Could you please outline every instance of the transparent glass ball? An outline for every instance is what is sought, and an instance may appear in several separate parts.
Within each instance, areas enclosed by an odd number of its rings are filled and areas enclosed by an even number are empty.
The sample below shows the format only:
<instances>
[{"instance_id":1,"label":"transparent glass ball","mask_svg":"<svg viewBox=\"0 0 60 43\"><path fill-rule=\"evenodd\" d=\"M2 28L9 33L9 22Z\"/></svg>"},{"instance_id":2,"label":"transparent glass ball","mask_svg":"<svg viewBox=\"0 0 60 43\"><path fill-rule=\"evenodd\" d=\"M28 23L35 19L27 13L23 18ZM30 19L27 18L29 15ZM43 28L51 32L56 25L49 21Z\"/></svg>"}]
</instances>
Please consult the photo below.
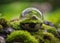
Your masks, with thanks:
<instances>
[{"instance_id":1,"label":"transparent glass ball","mask_svg":"<svg viewBox=\"0 0 60 43\"><path fill-rule=\"evenodd\" d=\"M36 8L35 8L29 7L31 8L26 8L26 9L22 11L21 16L20 18L24 18L22 19L27 18L34 16L34 15L40 18L41 20L43 17L43 16L41 12L41 11Z\"/></svg>"}]
</instances>

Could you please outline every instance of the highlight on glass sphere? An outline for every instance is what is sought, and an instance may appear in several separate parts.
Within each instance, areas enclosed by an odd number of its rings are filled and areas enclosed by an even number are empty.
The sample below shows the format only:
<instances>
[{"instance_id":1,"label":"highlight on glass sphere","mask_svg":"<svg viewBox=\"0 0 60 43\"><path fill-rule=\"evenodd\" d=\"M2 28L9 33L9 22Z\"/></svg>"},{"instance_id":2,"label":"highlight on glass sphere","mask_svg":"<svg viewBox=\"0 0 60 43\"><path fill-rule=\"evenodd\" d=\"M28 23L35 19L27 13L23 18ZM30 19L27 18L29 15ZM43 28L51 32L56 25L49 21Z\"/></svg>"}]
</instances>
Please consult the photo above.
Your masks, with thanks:
<instances>
[{"instance_id":1,"label":"highlight on glass sphere","mask_svg":"<svg viewBox=\"0 0 60 43\"><path fill-rule=\"evenodd\" d=\"M36 16L40 18L41 20L43 17L43 16L41 12L39 12L41 11L36 8L30 7L31 8L27 8L24 10L23 11L21 15L21 18L28 18L34 16Z\"/></svg>"}]
</instances>

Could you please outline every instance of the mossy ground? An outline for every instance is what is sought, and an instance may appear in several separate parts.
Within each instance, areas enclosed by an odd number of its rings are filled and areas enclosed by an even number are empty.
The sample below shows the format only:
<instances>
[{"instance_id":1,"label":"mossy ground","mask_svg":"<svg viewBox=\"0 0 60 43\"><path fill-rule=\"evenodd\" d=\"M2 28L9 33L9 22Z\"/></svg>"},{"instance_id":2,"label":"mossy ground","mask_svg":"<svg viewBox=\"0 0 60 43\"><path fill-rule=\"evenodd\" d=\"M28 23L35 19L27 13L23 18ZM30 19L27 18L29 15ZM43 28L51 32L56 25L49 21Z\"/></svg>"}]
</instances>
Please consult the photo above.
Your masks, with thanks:
<instances>
[{"instance_id":1,"label":"mossy ground","mask_svg":"<svg viewBox=\"0 0 60 43\"><path fill-rule=\"evenodd\" d=\"M7 34L7 35L6 39L7 43L11 43L16 39L22 40L23 42L24 43L60 43L60 40L59 42L60 38L57 37L59 37L57 32L55 28L47 26L45 28L43 25L43 29L38 28L40 29L39 30L35 32L34 33L34 29L31 33L31 30L30 32L27 30L23 30L20 26L20 21L18 22L13 22L13 23L6 21L6 23L4 19L4 22L2 18L3 23L1 24L0 23L0 30L2 30L1 33L3 31L5 27L3 26L5 25L1 25L3 24L7 24L5 26L8 27L10 27L14 29L13 33L12 31L11 34ZM48 27L50 28L47 28ZM46 30L48 31L45 31ZM57 36L56 37L56 35L57 35Z\"/></svg>"}]
</instances>

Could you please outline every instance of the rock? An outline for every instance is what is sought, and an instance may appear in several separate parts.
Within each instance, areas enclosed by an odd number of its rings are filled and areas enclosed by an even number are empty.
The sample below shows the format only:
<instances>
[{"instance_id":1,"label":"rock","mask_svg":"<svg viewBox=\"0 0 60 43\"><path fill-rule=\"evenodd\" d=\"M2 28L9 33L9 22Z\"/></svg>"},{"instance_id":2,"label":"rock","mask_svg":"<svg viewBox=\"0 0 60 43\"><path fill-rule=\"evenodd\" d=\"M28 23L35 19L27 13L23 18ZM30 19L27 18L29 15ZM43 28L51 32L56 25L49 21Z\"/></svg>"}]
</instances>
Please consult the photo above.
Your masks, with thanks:
<instances>
[{"instance_id":1,"label":"rock","mask_svg":"<svg viewBox=\"0 0 60 43\"><path fill-rule=\"evenodd\" d=\"M10 34L13 30L13 28L9 27L8 27L3 30L6 34Z\"/></svg>"},{"instance_id":2,"label":"rock","mask_svg":"<svg viewBox=\"0 0 60 43\"><path fill-rule=\"evenodd\" d=\"M5 40L1 35L0 38L0 43L6 43Z\"/></svg>"},{"instance_id":3,"label":"rock","mask_svg":"<svg viewBox=\"0 0 60 43\"><path fill-rule=\"evenodd\" d=\"M54 27L57 29L58 28L54 25L56 24L52 24L54 23L48 21L44 21L44 24L49 26Z\"/></svg>"}]
</instances>

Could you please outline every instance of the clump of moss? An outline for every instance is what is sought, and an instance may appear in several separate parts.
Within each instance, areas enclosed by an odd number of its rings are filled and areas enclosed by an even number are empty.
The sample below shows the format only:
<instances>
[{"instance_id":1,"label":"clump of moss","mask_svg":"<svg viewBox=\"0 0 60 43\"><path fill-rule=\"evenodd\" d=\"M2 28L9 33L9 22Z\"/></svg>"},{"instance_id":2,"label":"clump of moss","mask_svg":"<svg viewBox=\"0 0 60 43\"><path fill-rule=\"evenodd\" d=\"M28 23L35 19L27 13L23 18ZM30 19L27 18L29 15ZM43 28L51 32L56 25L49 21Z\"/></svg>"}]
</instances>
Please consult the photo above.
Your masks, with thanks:
<instances>
[{"instance_id":1,"label":"clump of moss","mask_svg":"<svg viewBox=\"0 0 60 43\"><path fill-rule=\"evenodd\" d=\"M47 29L48 34L49 33L52 33L56 38L60 39L60 36L56 28L51 28Z\"/></svg>"},{"instance_id":2,"label":"clump of moss","mask_svg":"<svg viewBox=\"0 0 60 43\"><path fill-rule=\"evenodd\" d=\"M19 38L19 41L21 41L22 39L23 43L38 43L38 41L34 38L36 37L31 36L31 34L30 33L26 31L21 30L17 31L19 30L13 32L8 36L7 41L8 43L12 43L15 39L17 42ZM16 39L17 39L17 40L16 40Z\"/></svg>"},{"instance_id":3,"label":"clump of moss","mask_svg":"<svg viewBox=\"0 0 60 43\"><path fill-rule=\"evenodd\" d=\"M31 33L39 42L40 43L59 43L59 39L54 36L54 34L48 32L44 32L44 30L40 30L37 32Z\"/></svg>"},{"instance_id":4,"label":"clump of moss","mask_svg":"<svg viewBox=\"0 0 60 43\"><path fill-rule=\"evenodd\" d=\"M58 34L57 29L54 27L53 27L43 24L42 27L49 33L51 33L55 36L59 35Z\"/></svg>"},{"instance_id":5,"label":"clump of moss","mask_svg":"<svg viewBox=\"0 0 60 43\"><path fill-rule=\"evenodd\" d=\"M2 25L4 29L5 28L8 26L7 22L8 21L3 18L0 18L0 25Z\"/></svg>"},{"instance_id":6,"label":"clump of moss","mask_svg":"<svg viewBox=\"0 0 60 43\"><path fill-rule=\"evenodd\" d=\"M0 29L4 28L2 27L4 26L0 25Z\"/></svg>"},{"instance_id":7,"label":"clump of moss","mask_svg":"<svg viewBox=\"0 0 60 43\"><path fill-rule=\"evenodd\" d=\"M44 24L42 24L42 27L47 30L48 29L55 29L56 31L56 28L55 27Z\"/></svg>"},{"instance_id":8,"label":"clump of moss","mask_svg":"<svg viewBox=\"0 0 60 43\"><path fill-rule=\"evenodd\" d=\"M11 27L16 30L20 30L20 25L19 27L20 22L14 22L10 23Z\"/></svg>"},{"instance_id":9,"label":"clump of moss","mask_svg":"<svg viewBox=\"0 0 60 43\"><path fill-rule=\"evenodd\" d=\"M58 35L58 33L56 29L50 28L51 29L47 29L47 32L51 33L55 36L57 37Z\"/></svg>"},{"instance_id":10,"label":"clump of moss","mask_svg":"<svg viewBox=\"0 0 60 43\"><path fill-rule=\"evenodd\" d=\"M43 38L45 43L47 39L50 43L59 43L59 39L57 38L52 34L47 32L43 32Z\"/></svg>"},{"instance_id":11,"label":"clump of moss","mask_svg":"<svg viewBox=\"0 0 60 43\"><path fill-rule=\"evenodd\" d=\"M4 26L0 25L0 33L2 31L3 27Z\"/></svg>"},{"instance_id":12,"label":"clump of moss","mask_svg":"<svg viewBox=\"0 0 60 43\"><path fill-rule=\"evenodd\" d=\"M44 43L44 40L42 36L43 36L42 33L43 35L43 30L40 30L36 32L31 32L32 35L37 39L39 43Z\"/></svg>"}]
</instances>

